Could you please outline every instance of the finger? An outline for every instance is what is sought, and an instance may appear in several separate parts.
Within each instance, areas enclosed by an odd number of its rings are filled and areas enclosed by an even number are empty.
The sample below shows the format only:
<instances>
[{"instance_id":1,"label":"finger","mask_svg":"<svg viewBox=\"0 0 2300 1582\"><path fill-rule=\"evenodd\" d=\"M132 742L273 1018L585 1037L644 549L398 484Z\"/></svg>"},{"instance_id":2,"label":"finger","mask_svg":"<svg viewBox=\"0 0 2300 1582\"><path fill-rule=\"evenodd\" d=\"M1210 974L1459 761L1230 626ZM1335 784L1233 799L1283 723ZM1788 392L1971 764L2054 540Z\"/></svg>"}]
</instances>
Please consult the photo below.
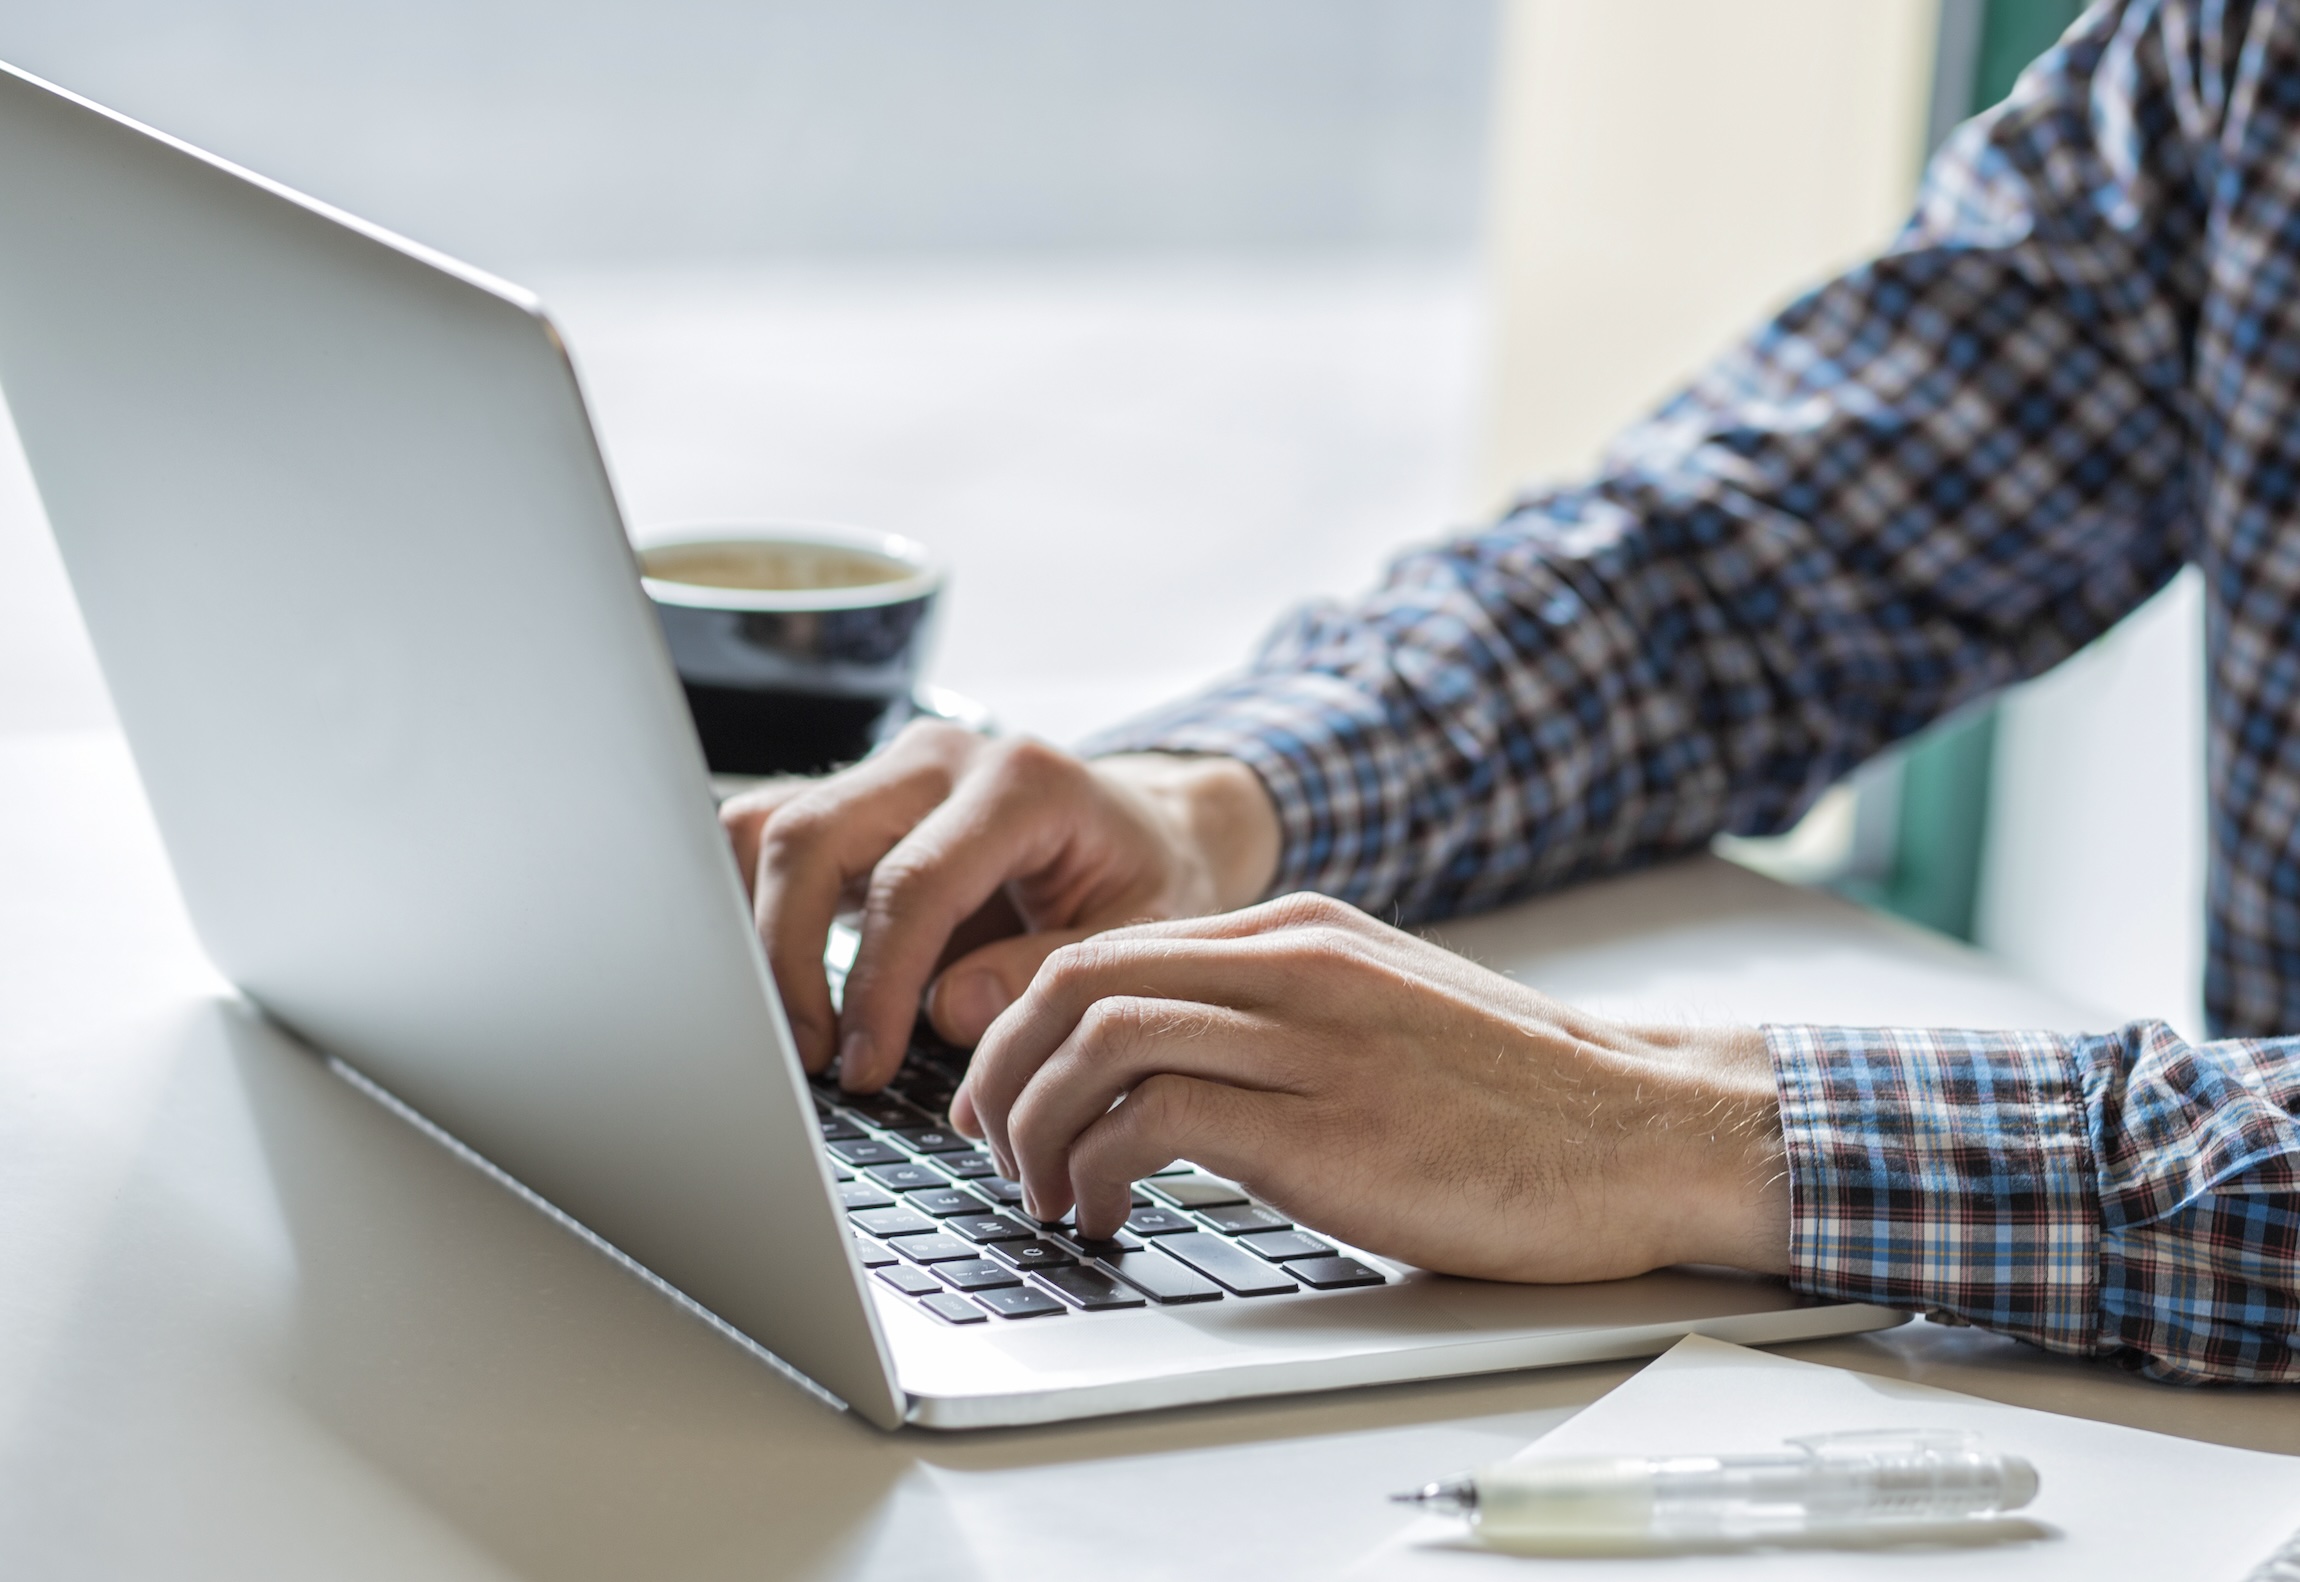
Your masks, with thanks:
<instances>
[{"instance_id":1,"label":"finger","mask_svg":"<svg viewBox=\"0 0 2300 1582\"><path fill-rule=\"evenodd\" d=\"M1294 929L1229 938L1195 938L1153 925L1105 932L1049 955L1022 996L985 1032L957 1096L983 1137L1012 1162L1005 1117L1043 1063L1068 1041L1091 1006L1108 997L1144 997L1250 1011L1268 1009L1303 995L1342 992L1320 966L1369 958L1374 950L1354 935L1321 929Z\"/></svg>"},{"instance_id":2,"label":"finger","mask_svg":"<svg viewBox=\"0 0 2300 1582\"><path fill-rule=\"evenodd\" d=\"M1077 1139L1070 1151L1068 1192L1076 1207L1075 1223L1081 1235L1100 1238L1115 1235L1128 1216L1133 1182L1178 1158L1235 1179L1250 1169L1268 1168L1275 1149L1285 1148L1285 1100L1276 1095L1167 1072L1146 1079Z\"/></svg>"},{"instance_id":3,"label":"finger","mask_svg":"<svg viewBox=\"0 0 2300 1582\"><path fill-rule=\"evenodd\" d=\"M1305 928L1326 928L1357 937L1413 938L1383 924L1351 904L1316 892L1294 892L1257 904L1228 911L1168 919L1133 922L1106 930L1107 937L1122 941L1170 939L1240 939Z\"/></svg>"},{"instance_id":4,"label":"finger","mask_svg":"<svg viewBox=\"0 0 2300 1582\"><path fill-rule=\"evenodd\" d=\"M1291 1040L1283 1030L1262 1019L1226 1009L1173 1000L1110 997L1092 1005L1073 1035L1038 1071L1005 1118L1004 1137L1032 1212L1042 1218L1057 1218L1069 1205L1071 1190L1070 1152L1077 1139L1131 1090L1161 1075L1189 1076L1243 1088L1283 1087L1297 1074L1288 1058Z\"/></svg>"},{"instance_id":5,"label":"finger","mask_svg":"<svg viewBox=\"0 0 2300 1582\"><path fill-rule=\"evenodd\" d=\"M991 943L955 959L938 974L928 992L927 1009L932 1025L943 1038L961 1047L977 1046L993 1020L1024 994L1045 958L1060 947L1091 937L1093 928L1024 932Z\"/></svg>"},{"instance_id":6,"label":"finger","mask_svg":"<svg viewBox=\"0 0 2300 1582\"><path fill-rule=\"evenodd\" d=\"M813 787L782 805L767 819L760 837L753 892L756 923L803 1062L810 1071L823 1070L836 1051L837 1020L821 961L829 928L849 884L863 876L948 793L953 776L948 766L919 755L900 757L891 752Z\"/></svg>"},{"instance_id":7,"label":"finger","mask_svg":"<svg viewBox=\"0 0 2300 1582\"><path fill-rule=\"evenodd\" d=\"M1394 968L1482 993L1491 976L1490 970L1442 944L1384 924L1350 904L1312 892L1299 892L1226 913L1165 920L1133 922L1104 929L1099 937L1114 944L1155 941L1268 939L1276 936L1311 937L1326 954L1355 956L1364 961L1385 960ZM1527 987L1521 991L1536 1002L1548 999Z\"/></svg>"},{"instance_id":8,"label":"finger","mask_svg":"<svg viewBox=\"0 0 2300 1582\"><path fill-rule=\"evenodd\" d=\"M1027 742L1001 745L1002 762L990 773L971 775L876 862L863 907L861 942L849 976L839 1025L841 1082L852 1089L881 1086L900 1063L925 988L953 931L1009 880L1041 870L1070 838L1075 806L1065 795L1076 768L1052 748Z\"/></svg>"},{"instance_id":9,"label":"finger","mask_svg":"<svg viewBox=\"0 0 2300 1582\"><path fill-rule=\"evenodd\" d=\"M820 783L812 778L794 776L775 779L751 788L719 804L720 822L730 841L747 892L752 889L762 829L777 809Z\"/></svg>"}]
</instances>

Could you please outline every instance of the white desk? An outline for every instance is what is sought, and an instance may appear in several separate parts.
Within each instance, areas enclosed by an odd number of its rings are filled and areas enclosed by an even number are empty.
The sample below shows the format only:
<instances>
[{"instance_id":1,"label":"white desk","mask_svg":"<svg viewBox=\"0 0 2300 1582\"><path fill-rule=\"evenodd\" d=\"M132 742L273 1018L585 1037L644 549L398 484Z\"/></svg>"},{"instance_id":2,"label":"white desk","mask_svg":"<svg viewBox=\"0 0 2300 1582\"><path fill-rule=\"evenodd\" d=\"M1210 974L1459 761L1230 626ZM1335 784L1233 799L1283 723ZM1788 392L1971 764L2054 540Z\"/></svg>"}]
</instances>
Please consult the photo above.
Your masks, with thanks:
<instances>
[{"instance_id":1,"label":"white desk","mask_svg":"<svg viewBox=\"0 0 2300 1582\"><path fill-rule=\"evenodd\" d=\"M1332 1573L1398 1523L1383 1493L1523 1443L1629 1373L1612 1365L963 1437L881 1433L825 1408L339 1083L236 1007L191 940L122 748L108 735L0 738L0 1531L0 1567L22 1577L775 1577L1306 1576ZM1694 1014L2024 1024L2085 1019L1948 945L1706 860L1459 926L1454 942L1557 992ZM1967 1332L1916 1324L1884 1335L1795 1347L1798 1354L2048 1408L2300 1453L2300 1413L2290 1392L2176 1392Z\"/></svg>"}]
</instances>

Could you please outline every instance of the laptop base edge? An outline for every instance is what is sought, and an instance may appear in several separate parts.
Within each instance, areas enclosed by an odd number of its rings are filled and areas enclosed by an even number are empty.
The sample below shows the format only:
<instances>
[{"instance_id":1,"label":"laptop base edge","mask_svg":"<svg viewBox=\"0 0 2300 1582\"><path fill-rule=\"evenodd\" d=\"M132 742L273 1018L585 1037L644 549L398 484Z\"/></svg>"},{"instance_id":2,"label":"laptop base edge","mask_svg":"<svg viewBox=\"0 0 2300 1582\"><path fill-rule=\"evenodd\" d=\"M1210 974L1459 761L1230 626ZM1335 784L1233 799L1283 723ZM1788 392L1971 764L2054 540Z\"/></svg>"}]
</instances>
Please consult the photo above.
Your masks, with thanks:
<instances>
[{"instance_id":1,"label":"laptop base edge","mask_svg":"<svg viewBox=\"0 0 2300 1582\"><path fill-rule=\"evenodd\" d=\"M1400 1383L1412 1383L1655 1356L1691 1333L1746 1346L1774 1345L1893 1328L1912 1319L1908 1312L1866 1304L1819 1304L1757 1312L1487 1339L1451 1345L1266 1362L1137 1379L998 1394L938 1395L907 1392L906 1424L942 1431L1022 1427L1204 1404Z\"/></svg>"}]
</instances>

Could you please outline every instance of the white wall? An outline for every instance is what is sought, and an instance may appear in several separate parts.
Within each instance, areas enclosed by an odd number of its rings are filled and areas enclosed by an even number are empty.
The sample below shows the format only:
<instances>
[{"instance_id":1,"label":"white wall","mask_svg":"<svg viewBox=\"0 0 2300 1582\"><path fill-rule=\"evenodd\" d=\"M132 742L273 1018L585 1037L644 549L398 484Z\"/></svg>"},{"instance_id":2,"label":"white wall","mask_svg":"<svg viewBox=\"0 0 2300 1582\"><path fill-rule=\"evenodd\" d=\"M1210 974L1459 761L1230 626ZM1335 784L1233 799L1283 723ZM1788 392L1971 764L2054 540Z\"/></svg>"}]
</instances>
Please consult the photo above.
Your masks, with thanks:
<instances>
[{"instance_id":1,"label":"white wall","mask_svg":"<svg viewBox=\"0 0 2300 1582\"><path fill-rule=\"evenodd\" d=\"M1490 224L1494 335L1480 504L1496 502L1520 480L1566 478L1591 466L1605 442L1771 309L1888 238L1906 213L1922 161L1938 0L1510 0L1505 12Z\"/></svg>"},{"instance_id":2,"label":"white wall","mask_svg":"<svg viewBox=\"0 0 2300 1582\"><path fill-rule=\"evenodd\" d=\"M1977 934L1981 943L2071 999L2101 1008L2104 1020L2163 1017L2189 1038L2201 1037L2205 821L2203 598L2193 570L2086 650L2008 697L2001 711Z\"/></svg>"}]
</instances>

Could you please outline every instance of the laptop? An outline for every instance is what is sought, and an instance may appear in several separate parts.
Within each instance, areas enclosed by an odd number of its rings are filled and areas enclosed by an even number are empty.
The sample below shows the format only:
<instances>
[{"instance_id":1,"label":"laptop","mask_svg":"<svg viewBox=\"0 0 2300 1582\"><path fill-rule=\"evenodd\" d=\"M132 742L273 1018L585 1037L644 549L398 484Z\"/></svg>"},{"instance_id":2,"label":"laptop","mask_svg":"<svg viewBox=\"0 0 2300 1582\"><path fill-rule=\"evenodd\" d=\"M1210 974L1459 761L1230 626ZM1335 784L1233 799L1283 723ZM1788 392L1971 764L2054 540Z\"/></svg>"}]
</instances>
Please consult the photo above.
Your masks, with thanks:
<instances>
[{"instance_id":1,"label":"laptop","mask_svg":"<svg viewBox=\"0 0 2300 1582\"><path fill-rule=\"evenodd\" d=\"M189 910L210 956L262 1011L876 1425L959 1429L1657 1353L1689 1331L1756 1345L1891 1326L1895 1310L1803 1299L1775 1281L1690 1270L1567 1288L1437 1277L1334 1242L1184 1164L1142 1181L1125 1235L1095 1244L1023 1218L1012 1187L941 1118L965 1054L922 1042L888 1093L860 1099L810 1084L796 1056L715 809L704 763L563 342L533 295L3 66L0 75L0 380Z\"/></svg>"}]
</instances>

